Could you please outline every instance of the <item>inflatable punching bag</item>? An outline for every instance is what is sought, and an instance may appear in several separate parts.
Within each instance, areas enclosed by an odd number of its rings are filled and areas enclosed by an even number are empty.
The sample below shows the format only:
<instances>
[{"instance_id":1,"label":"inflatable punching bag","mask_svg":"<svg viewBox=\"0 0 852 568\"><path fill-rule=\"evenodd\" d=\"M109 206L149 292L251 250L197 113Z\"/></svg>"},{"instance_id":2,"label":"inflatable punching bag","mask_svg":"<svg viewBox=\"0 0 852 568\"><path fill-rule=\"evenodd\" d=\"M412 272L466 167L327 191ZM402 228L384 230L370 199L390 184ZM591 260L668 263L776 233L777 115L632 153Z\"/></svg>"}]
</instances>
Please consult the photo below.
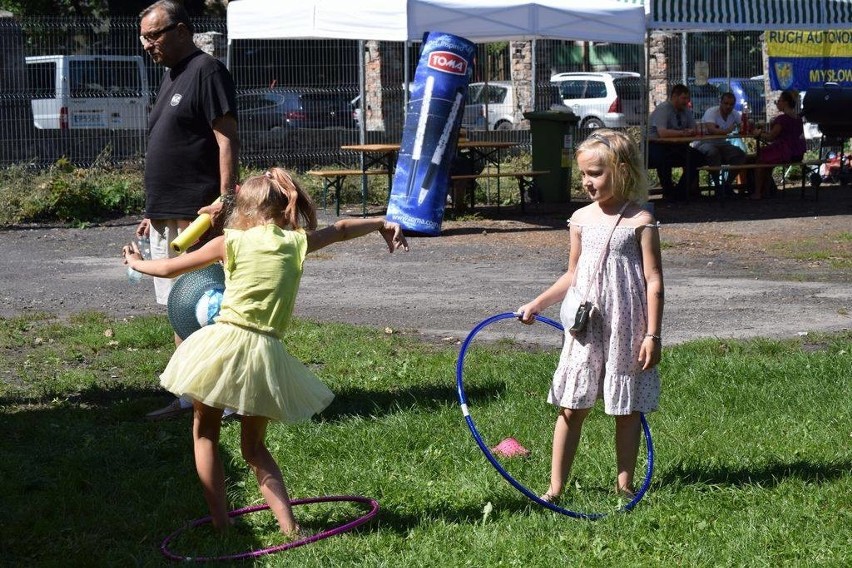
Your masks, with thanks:
<instances>
[{"instance_id":1,"label":"inflatable punching bag","mask_svg":"<svg viewBox=\"0 0 852 568\"><path fill-rule=\"evenodd\" d=\"M440 234L449 183L449 170L455 151L476 46L464 38L440 32L431 32L426 36L412 86L410 101L406 113L401 144L387 210L387 219L397 222L408 232L431 236Z\"/></svg>"}]
</instances>

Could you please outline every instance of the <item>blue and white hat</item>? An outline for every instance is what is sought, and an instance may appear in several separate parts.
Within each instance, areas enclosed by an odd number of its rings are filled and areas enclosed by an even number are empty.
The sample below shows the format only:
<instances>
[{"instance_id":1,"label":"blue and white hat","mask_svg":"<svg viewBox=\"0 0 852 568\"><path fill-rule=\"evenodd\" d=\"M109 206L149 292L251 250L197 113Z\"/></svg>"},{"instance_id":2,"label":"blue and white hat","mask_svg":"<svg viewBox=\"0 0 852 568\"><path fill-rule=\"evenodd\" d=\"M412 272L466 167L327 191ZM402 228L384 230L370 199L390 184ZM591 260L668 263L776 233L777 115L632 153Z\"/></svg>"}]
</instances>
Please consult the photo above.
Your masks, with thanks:
<instances>
[{"instance_id":1,"label":"blue and white hat","mask_svg":"<svg viewBox=\"0 0 852 568\"><path fill-rule=\"evenodd\" d=\"M215 263L207 267L183 274L176 279L172 286L167 302L168 318L175 332L181 339L185 339L190 335L202 327L211 324L219 312L223 295L225 288L224 271L221 264Z\"/></svg>"}]
</instances>

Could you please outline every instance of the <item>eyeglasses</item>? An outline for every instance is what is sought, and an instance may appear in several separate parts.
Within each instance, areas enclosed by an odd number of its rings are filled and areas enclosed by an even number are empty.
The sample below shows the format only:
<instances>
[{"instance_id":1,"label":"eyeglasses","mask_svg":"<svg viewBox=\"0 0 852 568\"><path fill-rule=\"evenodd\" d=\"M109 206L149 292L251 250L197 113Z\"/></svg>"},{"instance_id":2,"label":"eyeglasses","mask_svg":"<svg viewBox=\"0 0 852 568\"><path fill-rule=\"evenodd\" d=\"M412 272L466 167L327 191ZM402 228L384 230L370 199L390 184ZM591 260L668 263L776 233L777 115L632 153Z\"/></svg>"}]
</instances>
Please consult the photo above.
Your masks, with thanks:
<instances>
[{"instance_id":1,"label":"eyeglasses","mask_svg":"<svg viewBox=\"0 0 852 568\"><path fill-rule=\"evenodd\" d=\"M143 45L152 44L156 42L162 35L176 28L180 24L177 22L171 24L156 31L150 32L146 34L139 36L140 41Z\"/></svg>"}]
</instances>

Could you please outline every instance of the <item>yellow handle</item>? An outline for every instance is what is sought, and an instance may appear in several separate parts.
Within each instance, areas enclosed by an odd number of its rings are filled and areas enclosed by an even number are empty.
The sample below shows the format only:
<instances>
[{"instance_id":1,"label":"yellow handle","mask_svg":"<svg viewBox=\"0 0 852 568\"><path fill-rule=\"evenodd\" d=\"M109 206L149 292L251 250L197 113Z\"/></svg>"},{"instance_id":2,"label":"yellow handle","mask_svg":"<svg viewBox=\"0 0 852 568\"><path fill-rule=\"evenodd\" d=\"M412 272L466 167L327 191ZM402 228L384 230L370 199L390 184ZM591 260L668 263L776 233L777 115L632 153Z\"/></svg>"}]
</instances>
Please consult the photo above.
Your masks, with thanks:
<instances>
[{"instance_id":1,"label":"yellow handle","mask_svg":"<svg viewBox=\"0 0 852 568\"><path fill-rule=\"evenodd\" d=\"M172 241L170 246L174 252L182 253L198 241L211 226L212 222L209 214L203 213L197 218Z\"/></svg>"}]
</instances>

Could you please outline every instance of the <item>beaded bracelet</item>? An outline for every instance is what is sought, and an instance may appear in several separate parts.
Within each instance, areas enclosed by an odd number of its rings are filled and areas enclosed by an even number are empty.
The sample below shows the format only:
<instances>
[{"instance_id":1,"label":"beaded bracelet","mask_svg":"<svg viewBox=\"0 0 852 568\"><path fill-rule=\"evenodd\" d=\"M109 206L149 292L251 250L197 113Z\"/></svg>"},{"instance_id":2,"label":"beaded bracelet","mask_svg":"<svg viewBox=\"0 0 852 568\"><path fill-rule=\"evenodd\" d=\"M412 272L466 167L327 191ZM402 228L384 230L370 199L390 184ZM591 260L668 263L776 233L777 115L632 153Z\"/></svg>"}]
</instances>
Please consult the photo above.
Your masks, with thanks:
<instances>
[{"instance_id":1,"label":"beaded bracelet","mask_svg":"<svg viewBox=\"0 0 852 568\"><path fill-rule=\"evenodd\" d=\"M657 341L661 341L661 335L647 334L644 336L647 338L652 338Z\"/></svg>"}]
</instances>

